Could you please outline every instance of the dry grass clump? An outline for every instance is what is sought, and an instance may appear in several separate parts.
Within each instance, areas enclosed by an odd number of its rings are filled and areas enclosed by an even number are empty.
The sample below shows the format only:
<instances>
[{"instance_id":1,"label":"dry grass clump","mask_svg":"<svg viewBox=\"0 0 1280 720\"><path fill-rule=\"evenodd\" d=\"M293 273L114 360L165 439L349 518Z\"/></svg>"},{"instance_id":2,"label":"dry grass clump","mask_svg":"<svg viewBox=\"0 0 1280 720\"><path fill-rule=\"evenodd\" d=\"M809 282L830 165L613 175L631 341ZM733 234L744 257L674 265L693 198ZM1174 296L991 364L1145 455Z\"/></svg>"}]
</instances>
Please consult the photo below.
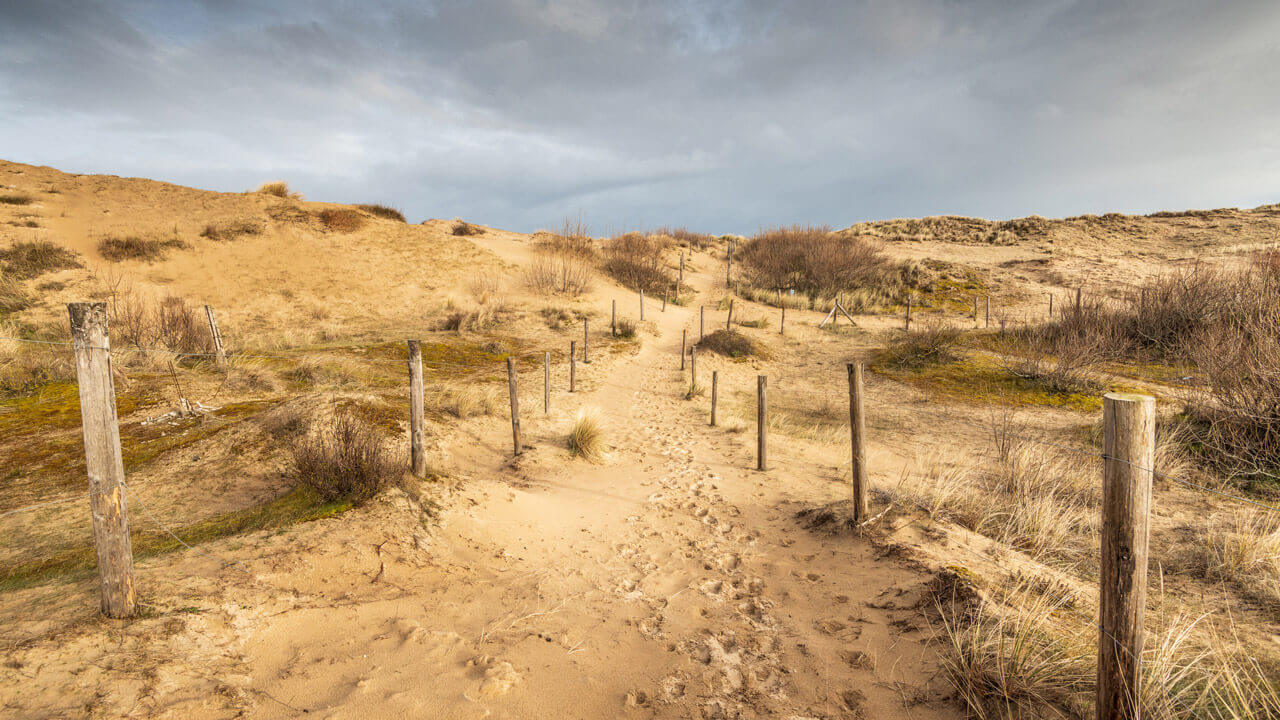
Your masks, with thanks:
<instances>
[{"instance_id":1,"label":"dry grass clump","mask_svg":"<svg viewBox=\"0 0 1280 720\"><path fill-rule=\"evenodd\" d=\"M590 462L597 462L603 458L604 448L604 435L602 423L598 411L593 408L587 408L579 411L567 438L567 446L572 456L581 458Z\"/></svg>"},{"instance_id":2,"label":"dry grass clump","mask_svg":"<svg viewBox=\"0 0 1280 720\"><path fill-rule=\"evenodd\" d=\"M624 316L617 319L615 335L620 338L629 339L636 337L637 331L637 324L635 320L629 317Z\"/></svg>"},{"instance_id":3,"label":"dry grass clump","mask_svg":"<svg viewBox=\"0 0 1280 720\"><path fill-rule=\"evenodd\" d=\"M1227 522L1215 522L1207 532L1198 558L1200 567L1209 577L1233 583L1253 600L1280 607L1280 519L1273 514L1250 510L1241 510L1234 513Z\"/></svg>"},{"instance_id":4,"label":"dry grass clump","mask_svg":"<svg viewBox=\"0 0 1280 720\"><path fill-rule=\"evenodd\" d=\"M207 223L201 232L199 236L216 241L231 241L247 235L257 235L262 233L264 227L261 221L253 219L234 219Z\"/></svg>"},{"instance_id":5,"label":"dry grass clump","mask_svg":"<svg viewBox=\"0 0 1280 720\"><path fill-rule=\"evenodd\" d=\"M0 193L0 204L4 204L20 206L31 204L34 200L31 196L19 193Z\"/></svg>"},{"instance_id":6,"label":"dry grass clump","mask_svg":"<svg viewBox=\"0 0 1280 720\"><path fill-rule=\"evenodd\" d=\"M452 235L461 237L479 235L484 233L484 229L478 226L459 219L455 219L450 231Z\"/></svg>"},{"instance_id":7,"label":"dry grass clump","mask_svg":"<svg viewBox=\"0 0 1280 720\"><path fill-rule=\"evenodd\" d=\"M525 284L533 291L545 295L560 295L576 297L590 291L593 272L591 258L577 253L552 250L538 252L533 261L524 271Z\"/></svg>"},{"instance_id":8,"label":"dry grass clump","mask_svg":"<svg viewBox=\"0 0 1280 720\"><path fill-rule=\"evenodd\" d=\"M318 212L318 218L327 229L335 232L348 233L353 232L361 228L365 222L365 216L354 210L347 208L327 208Z\"/></svg>"},{"instance_id":9,"label":"dry grass clump","mask_svg":"<svg viewBox=\"0 0 1280 720\"><path fill-rule=\"evenodd\" d=\"M118 281L107 288L107 304L113 347L129 346L144 352L160 349L179 354L200 354L212 352L213 344L205 313L179 296L167 296L156 302Z\"/></svg>"},{"instance_id":10,"label":"dry grass clump","mask_svg":"<svg viewBox=\"0 0 1280 720\"><path fill-rule=\"evenodd\" d=\"M0 316L18 312L31 306L33 299L22 283L15 278L6 274L0 276Z\"/></svg>"},{"instance_id":11,"label":"dry grass clump","mask_svg":"<svg viewBox=\"0 0 1280 720\"><path fill-rule=\"evenodd\" d=\"M402 474L403 467L384 449L381 437L375 426L358 418L353 412L343 410L321 428L313 428L308 436L294 445L288 473L297 482L313 489L327 501L346 501L358 505L370 500Z\"/></svg>"},{"instance_id":12,"label":"dry grass clump","mask_svg":"<svg viewBox=\"0 0 1280 720\"><path fill-rule=\"evenodd\" d=\"M450 298L446 303L444 317L438 325L439 329L454 332L475 332L484 330L498 324L507 308L504 302L496 300L492 301L459 303Z\"/></svg>"},{"instance_id":13,"label":"dry grass clump","mask_svg":"<svg viewBox=\"0 0 1280 720\"><path fill-rule=\"evenodd\" d=\"M6 274L11 277L22 279L34 278L46 273L69 268L81 267L79 256L74 252L46 240L35 241L19 241L0 251L0 261Z\"/></svg>"},{"instance_id":14,"label":"dry grass clump","mask_svg":"<svg viewBox=\"0 0 1280 720\"><path fill-rule=\"evenodd\" d=\"M700 250L704 250L716 243L717 237L706 233L695 232L683 227L663 227L654 230L649 234L667 236L673 238L681 246Z\"/></svg>"},{"instance_id":15,"label":"dry grass clump","mask_svg":"<svg viewBox=\"0 0 1280 720\"><path fill-rule=\"evenodd\" d=\"M502 396L497 388L479 385L462 385L456 386L431 388L426 395L426 404L459 419L492 415L501 407Z\"/></svg>"},{"instance_id":16,"label":"dry grass clump","mask_svg":"<svg viewBox=\"0 0 1280 720\"><path fill-rule=\"evenodd\" d=\"M672 242L671 237L660 235L649 235L634 232L612 237L605 243L603 251L603 270L617 281L630 288L652 293L670 289L674 283L665 266L665 254Z\"/></svg>"},{"instance_id":17,"label":"dry grass clump","mask_svg":"<svg viewBox=\"0 0 1280 720\"><path fill-rule=\"evenodd\" d=\"M149 262L163 258L169 249L180 249L188 246L178 238L163 239L133 235L126 236L109 236L99 241L97 248L100 254L107 260L114 262L125 260L140 260Z\"/></svg>"},{"instance_id":18,"label":"dry grass clump","mask_svg":"<svg viewBox=\"0 0 1280 720\"><path fill-rule=\"evenodd\" d=\"M917 368L951 362L959 358L959 351L963 333L959 327L940 321L922 323L903 335L894 338L881 354L880 362L902 368Z\"/></svg>"},{"instance_id":19,"label":"dry grass clump","mask_svg":"<svg viewBox=\"0 0 1280 720\"><path fill-rule=\"evenodd\" d=\"M405 223L406 219L399 209L379 204L357 204L357 208L376 217L389 220Z\"/></svg>"},{"instance_id":20,"label":"dry grass clump","mask_svg":"<svg viewBox=\"0 0 1280 720\"><path fill-rule=\"evenodd\" d=\"M892 275L892 264L877 246L865 239L835 235L828 227L797 226L762 232L743 243L734 255L748 283L756 287L774 291L794 291L812 298L829 297L859 288L884 285Z\"/></svg>"},{"instance_id":21,"label":"dry grass clump","mask_svg":"<svg viewBox=\"0 0 1280 720\"><path fill-rule=\"evenodd\" d=\"M766 359L771 355L762 344L735 330L718 330L707 335L695 345L700 349L712 351L731 358L752 357Z\"/></svg>"},{"instance_id":22,"label":"dry grass clump","mask_svg":"<svg viewBox=\"0 0 1280 720\"><path fill-rule=\"evenodd\" d=\"M293 192L285 181L279 180L265 182L258 187L255 192L286 199L301 200L303 199L302 193Z\"/></svg>"}]
</instances>

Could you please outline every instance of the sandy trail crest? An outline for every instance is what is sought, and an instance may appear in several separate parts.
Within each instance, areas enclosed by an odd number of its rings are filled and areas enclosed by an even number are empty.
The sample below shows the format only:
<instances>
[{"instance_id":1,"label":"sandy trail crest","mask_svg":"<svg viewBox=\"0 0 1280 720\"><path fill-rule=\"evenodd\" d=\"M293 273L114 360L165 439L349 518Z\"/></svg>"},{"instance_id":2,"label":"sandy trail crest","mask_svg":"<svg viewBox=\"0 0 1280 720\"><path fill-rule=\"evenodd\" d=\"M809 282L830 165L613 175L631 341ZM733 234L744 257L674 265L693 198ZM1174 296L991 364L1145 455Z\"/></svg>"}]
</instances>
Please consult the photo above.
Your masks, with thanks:
<instances>
[{"instance_id":1,"label":"sandy trail crest","mask_svg":"<svg viewBox=\"0 0 1280 720\"><path fill-rule=\"evenodd\" d=\"M799 717L956 717L942 701L936 659L925 643L918 602L926 575L882 558L865 542L809 534L794 522L794 503L831 499L838 489L779 441L774 452L775 471L755 473L744 460L752 436L706 426L702 404L683 401L677 367L679 328L697 314L673 307L653 322L659 337L615 367L595 392L573 400L597 407L606 419L612 455L602 465L563 461L547 427L533 427L539 445L520 460L471 477L444 517L430 568L396 575L405 592L393 599L295 611L266 625L244 644L254 687L269 695L252 714L262 717L293 717L303 707L318 717L681 717L704 718Z\"/></svg>"}]
</instances>

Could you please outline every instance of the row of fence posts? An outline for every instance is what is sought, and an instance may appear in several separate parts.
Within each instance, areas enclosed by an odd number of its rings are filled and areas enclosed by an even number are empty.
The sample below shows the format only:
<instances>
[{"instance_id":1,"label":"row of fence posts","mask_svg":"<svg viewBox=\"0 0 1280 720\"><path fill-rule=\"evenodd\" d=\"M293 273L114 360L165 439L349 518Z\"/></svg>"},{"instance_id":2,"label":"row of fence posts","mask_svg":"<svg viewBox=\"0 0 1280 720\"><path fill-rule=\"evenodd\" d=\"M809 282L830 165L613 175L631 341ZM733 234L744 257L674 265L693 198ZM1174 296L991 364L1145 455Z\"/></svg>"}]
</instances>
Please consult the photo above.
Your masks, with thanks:
<instances>
[{"instance_id":1,"label":"row of fence posts","mask_svg":"<svg viewBox=\"0 0 1280 720\"><path fill-rule=\"evenodd\" d=\"M1145 395L1114 393L1104 396L1104 454L1097 703L1098 717L1104 720L1137 718L1136 690L1140 682L1155 432L1155 399ZM79 393L95 547L99 571L102 612L111 618L130 617L137 611L125 481L111 364L106 303L69 303L68 308ZM847 369L850 412L852 518L859 523L867 520L867 466L862 364L849 362ZM420 478L425 472L426 460L421 343L408 340L411 471ZM757 375L757 470L768 470L768 376ZM507 357L513 447L516 455L523 453L515 359ZM226 358L212 308L205 307L219 365L225 365ZM718 371L712 370L710 425L717 426ZM544 353L544 413L550 410L550 353ZM692 389L697 387L697 345L687 347ZM570 342L569 391L575 392L576 342ZM588 328L585 319L582 362L587 362ZM686 334L682 332L681 369L685 367Z\"/></svg>"}]
</instances>

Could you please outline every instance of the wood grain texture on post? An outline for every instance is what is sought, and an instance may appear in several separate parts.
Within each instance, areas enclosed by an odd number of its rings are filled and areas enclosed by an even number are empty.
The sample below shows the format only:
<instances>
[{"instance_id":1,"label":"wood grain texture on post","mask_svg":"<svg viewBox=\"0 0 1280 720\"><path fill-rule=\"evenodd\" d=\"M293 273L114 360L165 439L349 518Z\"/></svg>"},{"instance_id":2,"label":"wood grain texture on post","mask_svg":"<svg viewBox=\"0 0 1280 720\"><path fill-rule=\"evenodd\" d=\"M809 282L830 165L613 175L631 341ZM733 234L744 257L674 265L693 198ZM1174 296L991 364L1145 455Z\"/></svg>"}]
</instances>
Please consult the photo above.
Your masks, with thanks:
<instances>
[{"instance_id":1,"label":"wood grain texture on post","mask_svg":"<svg viewBox=\"0 0 1280 720\"><path fill-rule=\"evenodd\" d=\"M780 330L780 334L785 334L785 322L786 308L784 304L781 308Z\"/></svg>"},{"instance_id":2,"label":"wood grain texture on post","mask_svg":"<svg viewBox=\"0 0 1280 720\"><path fill-rule=\"evenodd\" d=\"M1149 526L1155 429L1155 399L1151 396L1129 393L1110 393L1104 396L1104 467L1102 507L1097 704L1097 720L1136 720L1139 716L1137 690L1140 686L1144 615L1146 599Z\"/></svg>"},{"instance_id":3,"label":"wood grain texture on post","mask_svg":"<svg viewBox=\"0 0 1280 720\"><path fill-rule=\"evenodd\" d=\"M549 407L551 391L550 390L550 352L544 352L544 414L549 413Z\"/></svg>"},{"instance_id":4,"label":"wood grain texture on post","mask_svg":"<svg viewBox=\"0 0 1280 720\"><path fill-rule=\"evenodd\" d=\"M574 393L576 389L576 341L571 341L571 344L569 360L569 392Z\"/></svg>"},{"instance_id":5,"label":"wood grain texture on post","mask_svg":"<svg viewBox=\"0 0 1280 720\"><path fill-rule=\"evenodd\" d=\"M718 370L713 370L712 374L711 391L710 426L717 426L717 412L718 390Z\"/></svg>"},{"instance_id":6,"label":"wood grain texture on post","mask_svg":"<svg viewBox=\"0 0 1280 720\"><path fill-rule=\"evenodd\" d=\"M102 612L110 618L130 617L137 612L124 471L121 450L109 344L106 302L70 303L68 309L76 365L94 539L100 582Z\"/></svg>"},{"instance_id":7,"label":"wood grain texture on post","mask_svg":"<svg viewBox=\"0 0 1280 720\"><path fill-rule=\"evenodd\" d=\"M507 356L507 367L509 383L510 407L511 424L512 430L514 452L517 456L522 453L522 445L519 416L517 378L514 358Z\"/></svg>"},{"instance_id":8,"label":"wood grain texture on post","mask_svg":"<svg viewBox=\"0 0 1280 720\"><path fill-rule=\"evenodd\" d=\"M764 471L767 467L767 375L757 375L757 418L758 430L757 447L758 461L757 470Z\"/></svg>"},{"instance_id":9,"label":"wood grain texture on post","mask_svg":"<svg viewBox=\"0 0 1280 720\"><path fill-rule=\"evenodd\" d=\"M682 337L680 349L680 368L682 372L685 368L686 364L685 354L686 356L687 330L682 328Z\"/></svg>"},{"instance_id":10,"label":"wood grain texture on post","mask_svg":"<svg viewBox=\"0 0 1280 720\"><path fill-rule=\"evenodd\" d=\"M408 340L408 368L410 376L410 432L411 472L416 477L424 477L426 467L424 413L424 394L421 347L419 340Z\"/></svg>"},{"instance_id":11,"label":"wood grain texture on post","mask_svg":"<svg viewBox=\"0 0 1280 720\"><path fill-rule=\"evenodd\" d=\"M856 523L866 520L868 512L865 442L865 422L863 396L863 371L861 362L847 364L849 387L851 447L852 491L853 518Z\"/></svg>"},{"instance_id":12,"label":"wood grain texture on post","mask_svg":"<svg viewBox=\"0 0 1280 720\"><path fill-rule=\"evenodd\" d=\"M227 361L222 338L214 310L211 305L204 305L209 328L214 348L216 364L220 368L226 368Z\"/></svg>"}]
</instances>

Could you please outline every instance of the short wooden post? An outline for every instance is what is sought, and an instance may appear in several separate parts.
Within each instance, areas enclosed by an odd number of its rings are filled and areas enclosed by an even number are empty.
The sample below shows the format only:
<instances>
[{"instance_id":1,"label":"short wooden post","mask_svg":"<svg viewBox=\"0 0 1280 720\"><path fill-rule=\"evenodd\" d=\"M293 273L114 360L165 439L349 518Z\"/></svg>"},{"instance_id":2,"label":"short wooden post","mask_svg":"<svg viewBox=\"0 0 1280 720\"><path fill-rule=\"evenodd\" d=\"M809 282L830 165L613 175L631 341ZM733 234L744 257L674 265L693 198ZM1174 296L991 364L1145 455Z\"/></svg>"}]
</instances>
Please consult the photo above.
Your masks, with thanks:
<instances>
[{"instance_id":1,"label":"short wooden post","mask_svg":"<svg viewBox=\"0 0 1280 720\"><path fill-rule=\"evenodd\" d=\"M411 472L416 477L424 477L426 468L424 413L424 395L421 347L419 340L408 340L408 368L410 376L410 432Z\"/></svg>"},{"instance_id":2,"label":"short wooden post","mask_svg":"<svg viewBox=\"0 0 1280 720\"><path fill-rule=\"evenodd\" d=\"M522 446L519 413L516 368L514 358L508 356L506 361L508 374L510 402L510 412L514 451L516 455L522 454Z\"/></svg>"},{"instance_id":3,"label":"short wooden post","mask_svg":"<svg viewBox=\"0 0 1280 720\"><path fill-rule=\"evenodd\" d=\"M222 368L226 367L227 361L222 338L214 310L210 305L204 305L209 328L211 334L217 367Z\"/></svg>"},{"instance_id":4,"label":"short wooden post","mask_svg":"<svg viewBox=\"0 0 1280 720\"><path fill-rule=\"evenodd\" d=\"M551 392L550 389L550 372L551 360L549 352L544 352L544 414L549 413L549 405Z\"/></svg>"},{"instance_id":5,"label":"short wooden post","mask_svg":"<svg viewBox=\"0 0 1280 720\"><path fill-rule=\"evenodd\" d=\"M640 321L644 321L644 292L642 288L639 292L639 302L640 300L639 317Z\"/></svg>"},{"instance_id":6,"label":"short wooden post","mask_svg":"<svg viewBox=\"0 0 1280 720\"><path fill-rule=\"evenodd\" d=\"M680 366L682 372L685 368L685 351L687 339L687 330L682 328L682 336L680 354L681 359Z\"/></svg>"},{"instance_id":7,"label":"short wooden post","mask_svg":"<svg viewBox=\"0 0 1280 720\"><path fill-rule=\"evenodd\" d=\"M911 320L912 300L911 296L909 295L906 301L905 318L905 324L904 329L908 334L910 331Z\"/></svg>"},{"instance_id":8,"label":"short wooden post","mask_svg":"<svg viewBox=\"0 0 1280 720\"><path fill-rule=\"evenodd\" d=\"M107 307L105 302L68 304L77 375L94 539L100 581L101 611L110 618L130 617L137 612L125 481L119 433L109 344Z\"/></svg>"},{"instance_id":9,"label":"short wooden post","mask_svg":"<svg viewBox=\"0 0 1280 720\"><path fill-rule=\"evenodd\" d=\"M576 368L576 341L571 341L571 344L569 360L569 392L571 393L575 392Z\"/></svg>"},{"instance_id":10,"label":"short wooden post","mask_svg":"<svg viewBox=\"0 0 1280 720\"><path fill-rule=\"evenodd\" d=\"M734 305L734 301L731 297L726 320L726 331L731 329Z\"/></svg>"},{"instance_id":11,"label":"short wooden post","mask_svg":"<svg viewBox=\"0 0 1280 720\"><path fill-rule=\"evenodd\" d=\"M990 328L990 297L988 294L985 298L985 326Z\"/></svg>"},{"instance_id":12,"label":"short wooden post","mask_svg":"<svg viewBox=\"0 0 1280 720\"><path fill-rule=\"evenodd\" d=\"M863 393L863 376L862 363L847 363L849 387L851 445L852 497L853 522L861 522L866 520L868 512L865 442L865 427Z\"/></svg>"},{"instance_id":13,"label":"short wooden post","mask_svg":"<svg viewBox=\"0 0 1280 720\"><path fill-rule=\"evenodd\" d=\"M726 287L730 289L732 288L731 281L732 257L732 250L731 248L726 251Z\"/></svg>"},{"instance_id":14,"label":"short wooden post","mask_svg":"<svg viewBox=\"0 0 1280 720\"><path fill-rule=\"evenodd\" d=\"M690 365L691 387L697 387L696 355L696 351L697 347L696 345L690 348Z\"/></svg>"},{"instance_id":15,"label":"short wooden post","mask_svg":"<svg viewBox=\"0 0 1280 720\"><path fill-rule=\"evenodd\" d=\"M1048 317L1053 318L1053 313L1054 297L1053 293L1050 293L1049 296Z\"/></svg>"},{"instance_id":16,"label":"short wooden post","mask_svg":"<svg viewBox=\"0 0 1280 720\"><path fill-rule=\"evenodd\" d=\"M762 471L766 470L767 464L767 375L757 375L757 418L758 430L757 447L758 461L757 470Z\"/></svg>"},{"instance_id":17,"label":"short wooden post","mask_svg":"<svg viewBox=\"0 0 1280 720\"><path fill-rule=\"evenodd\" d=\"M613 299L611 305L611 336L616 337L617 332L616 317L616 299Z\"/></svg>"},{"instance_id":18,"label":"short wooden post","mask_svg":"<svg viewBox=\"0 0 1280 720\"><path fill-rule=\"evenodd\" d=\"M1104 396L1104 469L1101 536L1100 619L1096 716L1100 720L1135 720L1139 717L1138 694L1141 681L1141 660L1146 593L1151 493L1154 457L1155 399L1146 395L1127 393L1109 393Z\"/></svg>"},{"instance_id":19,"label":"short wooden post","mask_svg":"<svg viewBox=\"0 0 1280 720\"><path fill-rule=\"evenodd\" d=\"M712 374L711 391L710 426L717 426L717 411L718 389L718 370L713 370Z\"/></svg>"},{"instance_id":20,"label":"short wooden post","mask_svg":"<svg viewBox=\"0 0 1280 720\"><path fill-rule=\"evenodd\" d=\"M785 318L786 308L784 304L781 308L780 334L785 334Z\"/></svg>"},{"instance_id":21,"label":"short wooden post","mask_svg":"<svg viewBox=\"0 0 1280 720\"><path fill-rule=\"evenodd\" d=\"M680 255L679 270L678 280L676 290L677 298L679 295L679 288L683 283L683 278L685 263L685 258L683 250Z\"/></svg>"},{"instance_id":22,"label":"short wooden post","mask_svg":"<svg viewBox=\"0 0 1280 720\"><path fill-rule=\"evenodd\" d=\"M664 288L662 301L661 312L665 313L668 297L668 291Z\"/></svg>"},{"instance_id":23,"label":"short wooden post","mask_svg":"<svg viewBox=\"0 0 1280 720\"><path fill-rule=\"evenodd\" d=\"M701 342L705 336L704 331L704 324L705 306L700 306L699 313L699 342Z\"/></svg>"},{"instance_id":24,"label":"short wooden post","mask_svg":"<svg viewBox=\"0 0 1280 720\"><path fill-rule=\"evenodd\" d=\"M584 327L583 336L584 337L583 346L583 355L582 360L584 364L590 364L589 355L589 318L583 318Z\"/></svg>"},{"instance_id":25,"label":"short wooden post","mask_svg":"<svg viewBox=\"0 0 1280 720\"><path fill-rule=\"evenodd\" d=\"M1076 291L1075 298L1075 306L1078 311L1080 307L1082 302L1082 286L1078 286Z\"/></svg>"}]
</instances>

